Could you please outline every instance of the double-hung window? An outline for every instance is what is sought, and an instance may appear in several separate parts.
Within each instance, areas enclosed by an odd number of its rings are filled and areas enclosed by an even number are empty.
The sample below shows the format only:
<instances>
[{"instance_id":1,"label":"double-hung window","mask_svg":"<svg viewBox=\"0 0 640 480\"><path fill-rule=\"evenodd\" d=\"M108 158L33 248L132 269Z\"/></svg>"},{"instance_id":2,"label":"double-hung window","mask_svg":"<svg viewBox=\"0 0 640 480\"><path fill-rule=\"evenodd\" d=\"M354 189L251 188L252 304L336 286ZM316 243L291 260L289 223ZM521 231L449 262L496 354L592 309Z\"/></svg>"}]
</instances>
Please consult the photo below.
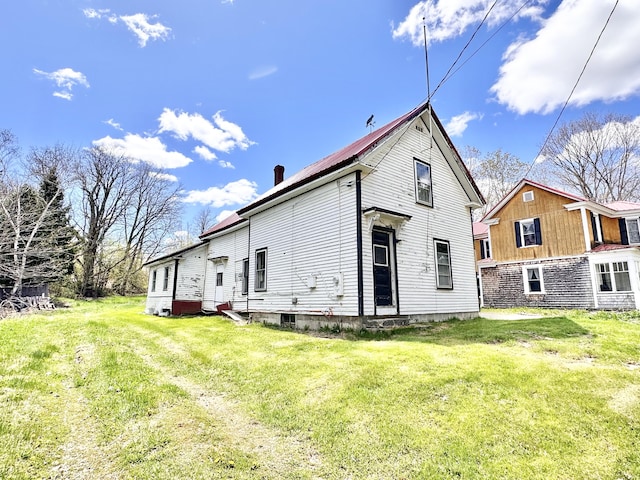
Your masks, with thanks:
<instances>
[{"instance_id":1,"label":"double-hung window","mask_svg":"<svg viewBox=\"0 0 640 480\"><path fill-rule=\"evenodd\" d=\"M167 291L168 289L169 282L170 266L169 268L168 266L164 268L163 288L163 291Z\"/></svg>"},{"instance_id":2,"label":"double-hung window","mask_svg":"<svg viewBox=\"0 0 640 480\"><path fill-rule=\"evenodd\" d=\"M515 223L515 235L516 245L518 248L538 245L542 245L542 239L540 226L540 222L538 218L533 218L517 221Z\"/></svg>"},{"instance_id":3,"label":"double-hung window","mask_svg":"<svg viewBox=\"0 0 640 480\"><path fill-rule=\"evenodd\" d=\"M431 166L417 159L414 159L415 169L415 188L416 202L429 206L433 206L431 173Z\"/></svg>"},{"instance_id":4,"label":"double-hung window","mask_svg":"<svg viewBox=\"0 0 640 480\"><path fill-rule=\"evenodd\" d=\"M529 294L544 293L543 270L541 266L537 265L538 266L523 266L523 277L525 294Z\"/></svg>"},{"instance_id":5,"label":"double-hung window","mask_svg":"<svg viewBox=\"0 0 640 480\"><path fill-rule=\"evenodd\" d=\"M450 249L450 245L448 241L438 240L434 240L435 252L436 274L437 288L444 289L453 289Z\"/></svg>"},{"instance_id":6,"label":"double-hung window","mask_svg":"<svg viewBox=\"0 0 640 480\"><path fill-rule=\"evenodd\" d=\"M267 288L267 249L256 250L255 257L255 280L254 287L255 291L265 291Z\"/></svg>"},{"instance_id":7,"label":"double-hung window","mask_svg":"<svg viewBox=\"0 0 640 480\"><path fill-rule=\"evenodd\" d=\"M490 258L491 258L491 252L489 239L481 239L479 240L480 246L480 251L481 259Z\"/></svg>"},{"instance_id":8,"label":"double-hung window","mask_svg":"<svg viewBox=\"0 0 640 480\"><path fill-rule=\"evenodd\" d=\"M600 292L620 292L631 291L631 284L628 263L627 261L622 261L618 262L602 263L596 265L596 273L598 281L598 288Z\"/></svg>"},{"instance_id":9,"label":"double-hung window","mask_svg":"<svg viewBox=\"0 0 640 480\"><path fill-rule=\"evenodd\" d=\"M629 244L640 244L640 218L625 218L627 235Z\"/></svg>"},{"instance_id":10,"label":"double-hung window","mask_svg":"<svg viewBox=\"0 0 640 480\"><path fill-rule=\"evenodd\" d=\"M157 270L154 269L152 273L151 290L153 292L157 291L156 290L157 276Z\"/></svg>"},{"instance_id":11,"label":"double-hung window","mask_svg":"<svg viewBox=\"0 0 640 480\"><path fill-rule=\"evenodd\" d=\"M249 274L249 259L247 258L243 260L242 265L242 292L243 296L248 294Z\"/></svg>"}]
</instances>

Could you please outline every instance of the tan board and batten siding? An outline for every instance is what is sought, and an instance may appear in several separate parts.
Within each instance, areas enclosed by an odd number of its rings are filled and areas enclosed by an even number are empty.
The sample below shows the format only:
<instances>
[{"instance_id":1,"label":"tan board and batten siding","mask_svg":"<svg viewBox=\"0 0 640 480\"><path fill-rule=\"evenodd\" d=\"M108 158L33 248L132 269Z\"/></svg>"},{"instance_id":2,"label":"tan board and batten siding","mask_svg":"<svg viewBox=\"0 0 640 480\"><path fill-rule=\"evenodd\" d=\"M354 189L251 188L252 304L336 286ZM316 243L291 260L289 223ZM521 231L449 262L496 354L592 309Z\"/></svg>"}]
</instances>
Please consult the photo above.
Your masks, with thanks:
<instances>
[{"instance_id":1,"label":"tan board and batten siding","mask_svg":"<svg viewBox=\"0 0 640 480\"><path fill-rule=\"evenodd\" d=\"M537 259L580 255L584 253L585 247L584 237L580 234L567 234L567 232L582 232L582 223L580 210L568 211L563 206L575 201L530 185L526 185L517 193L513 200L520 199L508 203L498 212L499 224L491 226L492 258L497 261L520 261ZM517 248L515 241L515 222L532 218L539 218L542 238L542 245ZM523 192L533 191L534 200L526 202L522 201Z\"/></svg>"},{"instance_id":2,"label":"tan board and batten siding","mask_svg":"<svg viewBox=\"0 0 640 480\"><path fill-rule=\"evenodd\" d=\"M258 249L267 248L267 291L254 291L255 277L255 258L251 259L249 279L249 307L250 311L306 313L328 315L357 315L357 252L356 248L355 174L352 173L254 215L250 219L251 224L250 251L253 257Z\"/></svg>"},{"instance_id":3,"label":"tan board and batten siding","mask_svg":"<svg viewBox=\"0 0 640 480\"><path fill-rule=\"evenodd\" d=\"M418 117L406 129L402 129L389 139L367 162L376 166L375 171L363 178L362 201L364 210L370 207L384 208L412 217L397 232L399 241L396 246L397 252L400 314L407 315L426 313L435 314L446 314L454 312L478 312L471 216L468 206L469 199L440 150L449 148L440 133L434 128L434 142L429 141L428 126ZM449 241L452 267L453 289L437 289L436 283L434 239ZM433 197L433 208L415 202L414 157L431 165ZM365 314L373 314L373 275L371 270L364 272L365 286ZM371 265L372 246L370 229L365 220L363 231L364 265Z\"/></svg>"}]
</instances>

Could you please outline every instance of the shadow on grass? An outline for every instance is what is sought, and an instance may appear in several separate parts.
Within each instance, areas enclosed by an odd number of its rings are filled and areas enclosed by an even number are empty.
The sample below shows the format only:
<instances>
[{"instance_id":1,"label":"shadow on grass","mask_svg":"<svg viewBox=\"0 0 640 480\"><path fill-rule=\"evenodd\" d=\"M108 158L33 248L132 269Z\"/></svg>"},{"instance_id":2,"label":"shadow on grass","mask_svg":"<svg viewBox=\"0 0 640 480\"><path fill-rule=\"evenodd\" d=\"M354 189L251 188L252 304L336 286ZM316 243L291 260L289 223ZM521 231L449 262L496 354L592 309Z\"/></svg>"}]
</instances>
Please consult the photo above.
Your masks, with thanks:
<instances>
[{"instance_id":1,"label":"shadow on grass","mask_svg":"<svg viewBox=\"0 0 640 480\"><path fill-rule=\"evenodd\" d=\"M532 341L550 339L559 339L591 335L589 331L568 318L561 316L559 317L549 317L527 320L494 320L479 318L468 320L453 320L423 324L389 330L383 330L341 331L337 328L321 330L320 332L310 332L295 331L302 334L355 341L396 341L434 343L444 345L450 345L480 343L501 343L509 341Z\"/></svg>"}]
</instances>

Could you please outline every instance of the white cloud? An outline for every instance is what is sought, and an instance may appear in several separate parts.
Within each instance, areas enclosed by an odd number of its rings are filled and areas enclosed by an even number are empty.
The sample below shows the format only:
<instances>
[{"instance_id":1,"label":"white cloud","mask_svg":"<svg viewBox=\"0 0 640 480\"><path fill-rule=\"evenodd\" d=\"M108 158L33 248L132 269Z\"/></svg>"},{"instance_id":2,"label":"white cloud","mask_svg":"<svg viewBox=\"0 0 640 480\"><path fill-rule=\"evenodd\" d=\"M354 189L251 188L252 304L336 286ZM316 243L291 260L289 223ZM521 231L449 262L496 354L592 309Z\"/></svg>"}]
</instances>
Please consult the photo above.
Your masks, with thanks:
<instances>
[{"instance_id":1,"label":"white cloud","mask_svg":"<svg viewBox=\"0 0 640 480\"><path fill-rule=\"evenodd\" d=\"M115 122L115 120L114 119L110 119L103 122L111 126L115 129L120 131L124 130L123 129L119 123Z\"/></svg>"},{"instance_id":2,"label":"white cloud","mask_svg":"<svg viewBox=\"0 0 640 480\"><path fill-rule=\"evenodd\" d=\"M236 148L244 150L255 143L248 139L239 126L231 122L226 121L218 111L213 117L213 123L196 113L190 114L183 112L177 113L171 109L165 108L159 118L160 128L159 133L168 132L172 133L181 140L186 140L190 137L202 143L211 149L226 153ZM197 152L202 156L203 149Z\"/></svg>"},{"instance_id":3,"label":"white cloud","mask_svg":"<svg viewBox=\"0 0 640 480\"><path fill-rule=\"evenodd\" d=\"M165 40L170 36L171 28L159 23L151 23L150 20L155 17L143 13L139 13L131 15L121 15L111 14L109 9L97 9L88 8L83 10L83 14L90 19L101 19L105 17L112 24L117 24L120 20L125 24L130 31L136 35L140 47L145 47L149 40Z\"/></svg>"},{"instance_id":4,"label":"white cloud","mask_svg":"<svg viewBox=\"0 0 640 480\"><path fill-rule=\"evenodd\" d=\"M255 80L263 78L271 75L277 72L278 70L277 66L264 66L258 68L249 74L249 80Z\"/></svg>"},{"instance_id":5,"label":"white cloud","mask_svg":"<svg viewBox=\"0 0 640 480\"><path fill-rule=\"evenodd\" d=\"M216 222L218 222L218 223L222 221L230 216L236 212L233 210L222 210L216 217Z\"/></svg>"},{"instance_id":6,"label":"white cloud","mask_svg":"<svg viewBox=\"0 0 640 480\"><path fill-rule=\"evenodd\" d=\"M139 45L144 48L149 40L166 40L166 39L171 31L171 29L159 23L150 23L148 15L141 13L132 15L119 17L126 25L138 38Z\"/></svg>"},{"instance_id":7,"label":"white cloud","mask_svg":"<svg viewBox=\"0 0 640 480\"><path fill-rule=\"evenodd\" d=\"M194 148L194 152L198 154L199 156L205 160L210 161L217 159L217 157L214 152L213 152L205 146L199 145Z\"/></svg>"},{"instance_id":8,"label":"white cloud","mask_svg":"<svg viewBox=\"0 0 640 480\"><path fill-rule=\"evenodd\" d=\"M476 113L468 112L468 111L459 115L452 117L445 127L445 131L451 136L461 136L466 129L470 121L483 118L482 116Z\"/></svg>"},{"instance_id":9,"label":"white cloud","mask_svg":"<svg viewBox=\"0 0 640 480\"><path fill-rule=\"evenodd\" d=\"M491 5L496 3L487 19L487 25L491 27L499 25L516 13L522 5L522 0L506 0L498 3L493 0L424 0L413 6L407 16L392 32L393 38L400 39L408 38L415 46L424 46L423 19L426 24L428 42L439 42L462 35L468 27L477 25L485 16ZM543 11L543 7L549 0L532 0L529 5L518 12L515 18L524 18L539 19Z\"/></svg>"},{"instance_id":10,"label":"white cloud","mask_svg":"<svg viewBox=\"0 0 640 480\"><path fill-rule=\"evenodd\" d=\"M533 38L520 40L512 44L505 54L498 81L491 88L498 102L521 114L532 112L548 113L564 104L583 67L594 44L613 6L613 0L564 0ZM595 101L607 102L625 99L640 92L640 51L637 47L640 42L640 31L637 27L637 20L640 16L640 2L620 2L571 100L570 105L583 106Z\"/></svg>"},{"instance_id":11,"label":"white cloud","mask_svg":"<svg viewBox=\"0 0 640 480\"><path fill-rule=\"evenodd\" d=\"M222 187L211 187L205 190L195 190L189 191L183 200L186 203L196 203L204 205L209 205L218 208L233 205L244 205L257 198L257 183L245 179L241 179L230 183Z\"/></svg>"},{"instance_id":12,"label":"white cloud","mask_svg":"<svg viewBox=\"0 0 640 480\"><path fill-rule=\"evenodd\" d=\"M49 80L53 81L60 90L53 93L54 96L68 100L72 100L72 90L76 85L80 85L89 88L89 84L85 75L70 68L65 68L57 70L53 72L45 72L34 68L33 70L36 74L44 77Z\"/></svg>"},{"instance_id":13,"label":"white cloud","mask_svg":"<svg viewBox=\"0 0 640 480\"><path fill-rule=\"evenodd\" d=\"M156 137L142 137L137 134L128 134L122 139L115 139L108 136L98 140L93 141L93 145L104 148L118 155L122 155L132 159L142 161L158 168L177 168L184 167L193 161L191 159L176 151L167 151L166 146Z\"/></svg>"},{"instance_id":14,"label":"white cloud","mask_svg":"<svg viewBox=\"0 0 640 480\"><path fill-rule=\"evenodd\" d=\"M155 178L157 178L172 182L176 182L178 181L178 177L174 175L162 172L149 172L149 175Z\"/></svg>"},{"instance_id":15,"label":"white cloud","mask_svg":"<svg viewBox=\"0 0 640 480\"><path fill-rule=\"evenodd\" d=\"M234 169L235 169L235 166L230 162L222 160L219 160L218 164L223 168Z\"/></svg>"}]
</instances>

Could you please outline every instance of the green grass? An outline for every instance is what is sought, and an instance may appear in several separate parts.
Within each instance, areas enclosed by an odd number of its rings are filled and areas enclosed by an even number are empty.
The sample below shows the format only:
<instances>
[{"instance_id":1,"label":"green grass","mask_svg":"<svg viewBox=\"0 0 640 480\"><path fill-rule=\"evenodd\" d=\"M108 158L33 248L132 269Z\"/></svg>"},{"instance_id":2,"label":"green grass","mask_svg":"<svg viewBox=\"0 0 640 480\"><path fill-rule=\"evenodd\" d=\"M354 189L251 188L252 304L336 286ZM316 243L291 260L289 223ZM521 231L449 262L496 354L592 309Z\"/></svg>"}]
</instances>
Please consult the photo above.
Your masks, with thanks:
<instances>
[{"instance_id":1,"label":"green grass","mask_svg":"<svg viewBox=\"0 0 640 480\"><path fill-rule=\"evenodd\" d=\"M73 303L70 309L0 321L0 479L103 478L378 479L640 479L640 313L543 312L544 318L512 321L485 320L451 321L386 332L345 332L328 338L254 324L242 327L217 317L161 318L143 315L143 301L139 298Z\"/></svg>"}]
</instances>

